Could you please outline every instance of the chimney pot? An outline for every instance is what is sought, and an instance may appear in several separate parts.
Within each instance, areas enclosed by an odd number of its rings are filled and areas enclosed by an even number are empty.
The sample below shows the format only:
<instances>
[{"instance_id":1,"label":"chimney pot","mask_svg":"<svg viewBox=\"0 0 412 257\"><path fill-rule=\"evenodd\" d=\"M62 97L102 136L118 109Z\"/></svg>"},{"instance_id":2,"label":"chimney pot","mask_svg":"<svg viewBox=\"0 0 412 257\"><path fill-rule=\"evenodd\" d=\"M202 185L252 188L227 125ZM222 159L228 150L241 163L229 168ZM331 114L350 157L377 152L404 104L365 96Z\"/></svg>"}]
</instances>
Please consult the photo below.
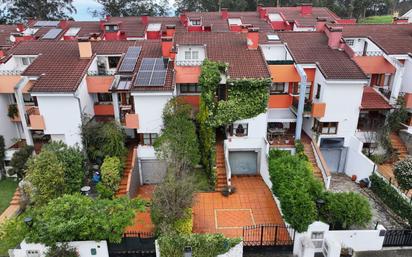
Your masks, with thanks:
<instances>
[{"instance_id":1,"label":"chimney pot","mask_svg":"<svg viewBox=\"0 0 412 257\"><path fill-rule=\"evenodd\" d=\"M223 20L227 20L228 18L228 9L226 8L221 8L221 16Z\"/></svg>"},{"instance_id":2,"label":"chimney pot","mask_svg":"<svg viewBox=\"0 0 412 257\"><path fill-rule=\"evenodd\" d=\"M255 27L250 27L252 28L248 28L247 39L247 43L248 49L253 50L254 50L258 49L259 41L259 28Z\"/></svg>"},{"instance_id":3,"label":"chimney pot","mask_svg":"<svg viewBox=\"0 0 412 257\"><path fill-rule=\"evenodd\" d=\"M259 15L260 19L265 19L267 16L267 9L262 7L262 8L259 9Z\"/></svg>"},{"instance_id":4,"label":"chimney pot","mask_svg":"<svg viewBox=\"0 0 412 257\"><path fill-rule=\"evenodd\" d=\"M92 48L91 43L88 37L81 37L79 38L78 39L78 43L80 59L90 59L92 56Z\"/></svg>"}]
</instances>

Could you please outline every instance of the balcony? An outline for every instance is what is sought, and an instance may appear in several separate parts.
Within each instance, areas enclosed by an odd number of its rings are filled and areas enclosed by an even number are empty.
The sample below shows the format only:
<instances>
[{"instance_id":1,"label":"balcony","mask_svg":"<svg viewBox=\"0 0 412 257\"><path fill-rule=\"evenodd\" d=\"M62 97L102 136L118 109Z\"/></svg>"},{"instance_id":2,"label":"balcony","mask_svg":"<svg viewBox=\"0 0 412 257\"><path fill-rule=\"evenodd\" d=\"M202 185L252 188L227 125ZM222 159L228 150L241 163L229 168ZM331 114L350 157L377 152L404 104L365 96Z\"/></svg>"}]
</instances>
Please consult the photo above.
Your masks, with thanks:
<instances>
[{"instance_id":1,"label":"balcony","mask_svg":"<svg viewBox=\"0 0 412 257\"><path fill-rule=\"evenodd\" d=\"M268 128L267 135L267 139L270 145L270 146L277 147L289 147L294 146L295 142L295 133L294 129L284 129Z\"/></svg>"},{"instance_id":2,"label":"balcony","mask_svg":"<svg viewBox=\"0 0 412 257\"><path fill-rule=\"evenodd\" d=\"M114 116L114 109L113 104L109 103L105 104L101 103L95 103L94 108L94 112L96 116Z\"/></svg>"},{"instance_id":3,"label":"balcony","mask_svg":"<svg viewBox=\"0 0 412 257\"><path fill-rule=\"evenodd\" d=\"M44 130L45 128L45 124L44 119L42 115L40 115L39 108L35 106L30 106L26 111L26 113L28 117L28 127L33 130Z\"/></svg>"},{"instance_id":4,"label":"balcony","mask_svg":"<svg viewBox=\"0 0 412 257\"><path fill-rule=\"evenodd\" d=\"M312 102L305 98L304 111L304 115L305 117L309 117L312 110ZM297 113L298 109L299 102L299 98L298 96L294 96L292 100L292 108L295 113Z\"/></svg>"}]
</instances>

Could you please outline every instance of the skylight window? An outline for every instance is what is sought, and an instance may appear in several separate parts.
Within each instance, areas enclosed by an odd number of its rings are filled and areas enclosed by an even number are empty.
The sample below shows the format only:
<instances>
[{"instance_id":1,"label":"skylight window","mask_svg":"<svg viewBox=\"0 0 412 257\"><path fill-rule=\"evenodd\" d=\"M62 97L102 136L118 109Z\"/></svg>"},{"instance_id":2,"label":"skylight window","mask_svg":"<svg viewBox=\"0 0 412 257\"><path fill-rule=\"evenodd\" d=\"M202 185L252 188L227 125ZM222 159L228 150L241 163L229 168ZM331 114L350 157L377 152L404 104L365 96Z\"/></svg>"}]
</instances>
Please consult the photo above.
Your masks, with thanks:
<instances>
[{"instance_id":1,"label":"skylight window","mask_svg":"<svg viewBox=\"0 0 412 257\"><path fill-rule=\"evenodd\" d=\"M240 25L238 26L242 25L242 22L240 18L229 18L228 21L229 25Z\"/></svg>"},{"instance_id":2,"label":"skylight window","mask_svg":"<svg viewBox=\"0 0 412 257\"><path fill-rule=\"evenodd\" d=\"M62 31L62 29L59 29L53 28L49 30L42 38L43 39L55 39Z\"/></svg>"},{"instance_id":3,"label":"skylight window","mask_svg":"<svg viewBox=\"0 0 412 257\"><path fill-rule=\"evenodd\" d=\"M77 35L79 32L81 28L79 27L73 27L69 28L65 34L65 36L69 36L73 37Z\"/></svg>"},{"instance_id":4,"label":"skylight window","mask_svg":"<svg viewBox=\"0 0 412 257\"><path fill-rule=\"evenodd\" d=\"M161 23L150 23L149 25L148 23L147 31L160 31L161 29Z\"/></svg>"},{"instance_id":5,"label":"skylight window","mask_svg":"<svg viewBox=\"0 0 412 257\"><path fill-rule=\"evenodd\" d=\"M270 13L268 16L270 21L284 21L283 17L278 13Z\"/></svg>"},{"instance_id":6,"label":"skylight window","mask_svg":"<svg viewBox=\"0 0 412 257\"><path fill-rule=\"evenodd\" d=\"M268 34L267 37L269 41L279 41L280 39L278 35L274 34Z\"/></svg>"}]
</instances>

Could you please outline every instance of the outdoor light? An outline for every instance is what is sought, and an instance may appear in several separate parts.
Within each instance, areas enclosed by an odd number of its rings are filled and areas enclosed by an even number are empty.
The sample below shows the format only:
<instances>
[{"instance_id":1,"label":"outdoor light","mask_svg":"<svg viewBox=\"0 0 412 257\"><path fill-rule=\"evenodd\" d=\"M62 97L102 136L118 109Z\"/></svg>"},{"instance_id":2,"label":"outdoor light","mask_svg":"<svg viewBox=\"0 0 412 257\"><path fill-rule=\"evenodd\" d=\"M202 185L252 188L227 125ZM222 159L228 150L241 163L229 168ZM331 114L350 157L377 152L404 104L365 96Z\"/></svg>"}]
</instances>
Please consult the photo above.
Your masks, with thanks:
<instances>
[{"instance_id":1,"label":"outdoor light","mask_svg":"<svg viewBox=\"0 0 412 257\"><path fill-rule=\"evenodd\" d=\"M33 221L32 217L28 217L24 218L24 220L25 224L29 227L32 227L33 223Z\"/></svg>"},{"instance_id":2,"label":"outdoor light","mask_svg":"<svg viewBox=\"0 0 412 257\"><path fill-rule=\"evenodd\" d=\"M184 253L183 257L192 257L192 247L188 246L187 245L184 249Z\"/></svg>"}]
</instances>

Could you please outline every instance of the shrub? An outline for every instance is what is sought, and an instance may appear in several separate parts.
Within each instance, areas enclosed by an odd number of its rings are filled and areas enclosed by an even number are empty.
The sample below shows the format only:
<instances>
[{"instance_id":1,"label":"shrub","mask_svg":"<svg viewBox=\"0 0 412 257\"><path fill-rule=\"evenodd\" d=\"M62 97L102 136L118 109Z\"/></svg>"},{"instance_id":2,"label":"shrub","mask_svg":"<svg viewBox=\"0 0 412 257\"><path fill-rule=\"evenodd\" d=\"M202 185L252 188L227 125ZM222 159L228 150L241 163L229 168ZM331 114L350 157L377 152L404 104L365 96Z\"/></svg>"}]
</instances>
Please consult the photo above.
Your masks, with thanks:
<instances>
[{"instance_id":1,"label":"shrub","mask_svg":"<svg viewBox=\"0 0 412 257\"><path fill-rule=\"evenodd\" d=\"M174 231L175 231L179 234L184 234L189 235L192 233L193 223L192 214L192 210L191 208L187 208L183 217L175 221L175 222L172 226Z\"/></svg>"},{"instance_id":2,"label":"shrub","mask_svg":"<svg viewBox=\"0 0 412 257\"><path fill-rule=\"evenodd\" d=\"M97 189L101 197L106 198L112 198L118 189L122 174L123 167L122 163L118 157L106 157L101 167L101 182L98 184Z\"/></svg>"},{"instance_id":3,"label":"shrub","mask_svg":"<svg viewBox=\"0 0 412 257\"><path fill-rule=\"evenodd\" d=\"M158 240L160 251L161 256L174 257L179 257L183 256L183 251L186 246L192 246L192 257L215 257L219 255L219 254L223 254L229 251L229 249L240 243L241 239L232 239L226 238L220 234L197 234L185 235L170 234L166 235L162 235Z\"/></svg>"},{"instance_id":4,"label":"shrub","mask_svg":"<svg viewBox=\"0 0 412 257\"><path fill-rule=\"evenodd\" d=\"M24 146L14 153L12 158L10 162L10 166L13 167L7 172L12 175L16 174L21 180L25 175L27 164L28 159L32 156L34 150L34 146L25 145Z\"/></svg>"},{"instance_id":5,"label":"shrub","mask_svg":"<svg viewBox=\"0 0 412 257\"><path fill-rule=\"evenodd\" d=\"M333 229L350 229L353 225L360 226L366 226L370 222L372 217L370 205L367 199L363 196L357 193L352 192L332 193L328 192L324 194L325 205L321 208L320 213L321 219L330 224Z\"/></svg>"},{"instance_id":6,"label":"shrub","mask_svg":"<svg viewBox=\"0 0 412 257\"><path fill-rule=\"evenodd\" d=\"M394 169L394 174L397 181L399 185L402 190L407 190L412 189L412 158L408 156L408 158L399 161L395 164Z\"/></svg>"},{"instance_id":7,"label":"shrub","mask_svg":"<svg viewBox=\"0 0 412 257\"><path fill-rule=\"evenodd\" d=\"M7 219L0 224L0 256L7 256L8 250L14 248L21 243L24 239L28 231L28 227L24 223L21 216L15 217Z\"/></svg>"},{"instance_id":8,"label":"shrub","mask_svg":"<svg viewBox=\"0 0 412 257\"><path fill-rule=\"evenodd\" d=\"M45 145L42 149L42 151L50 151L54 153L62 164L64 169L65 187L65 192L69 194L79 192L82 186L85 173L85 159L84 155L78 147L69 147L64 143L60 141L56 142L52 142Z\"/></svg>"},{"instance_id":9,"label":"shrub","mask_svg":"<svg viewBox=\"0 0 412 257\"><path fill-rule=\"evenodd\" d=\"M398 193L398 191L389 184L385 182L382 178L375 174L370 176L371 184L371 188L374 193L390 208L397 214L402 218L408 221L411 226L412 224L412 205Z\"/></svg>"},{"instance_id":10,"label":"shrub","mask_svg":"<svg viewBox=\"0 0 412 257\"><path fill-rule=\"evenodd\" d=\"M66 243L62 243L64 244L57 245L55 244L50 247L46 253L45 257L78 257L80 256L76 249L72 247L71 247Z\"/></svg>"}]
</instances>

